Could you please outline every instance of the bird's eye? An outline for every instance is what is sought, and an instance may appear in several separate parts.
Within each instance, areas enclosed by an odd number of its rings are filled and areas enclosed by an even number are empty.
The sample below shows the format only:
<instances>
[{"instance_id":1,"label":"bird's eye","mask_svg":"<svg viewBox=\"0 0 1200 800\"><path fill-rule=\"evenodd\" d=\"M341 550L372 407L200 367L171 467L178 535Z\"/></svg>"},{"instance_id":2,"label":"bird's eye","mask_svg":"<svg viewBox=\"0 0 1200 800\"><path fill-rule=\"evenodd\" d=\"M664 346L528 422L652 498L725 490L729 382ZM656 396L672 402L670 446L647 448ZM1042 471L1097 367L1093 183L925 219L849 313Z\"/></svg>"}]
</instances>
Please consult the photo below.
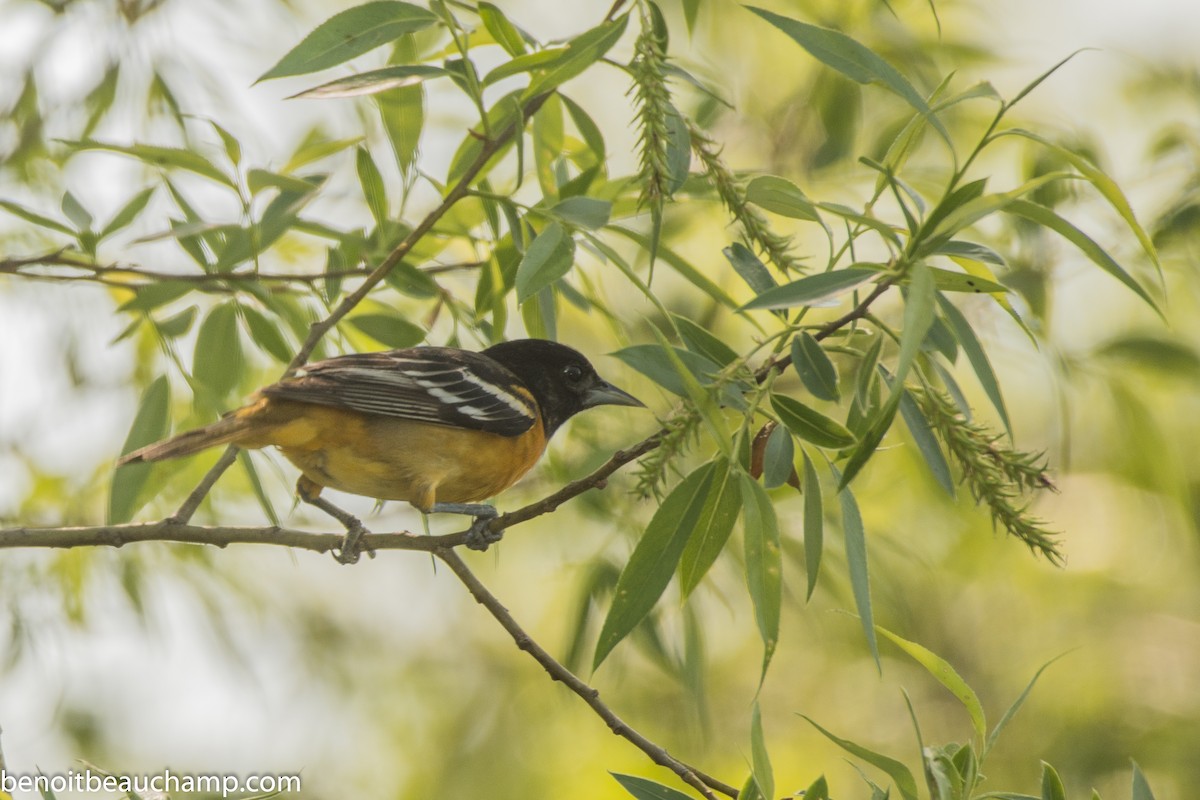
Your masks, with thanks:
<instances>
[{"instance_id":1,"label":"bird's eye","mask_svg":"<svg viewBox=\"0 0 1200 800\"><path fill-rule=\"evenodd\" d=\"M567 366L563 369L563 375L568 381L573 383L579 381L583 378L584 374L583 370L580 366L572 364Z\"/></svg>"}]
</instances>

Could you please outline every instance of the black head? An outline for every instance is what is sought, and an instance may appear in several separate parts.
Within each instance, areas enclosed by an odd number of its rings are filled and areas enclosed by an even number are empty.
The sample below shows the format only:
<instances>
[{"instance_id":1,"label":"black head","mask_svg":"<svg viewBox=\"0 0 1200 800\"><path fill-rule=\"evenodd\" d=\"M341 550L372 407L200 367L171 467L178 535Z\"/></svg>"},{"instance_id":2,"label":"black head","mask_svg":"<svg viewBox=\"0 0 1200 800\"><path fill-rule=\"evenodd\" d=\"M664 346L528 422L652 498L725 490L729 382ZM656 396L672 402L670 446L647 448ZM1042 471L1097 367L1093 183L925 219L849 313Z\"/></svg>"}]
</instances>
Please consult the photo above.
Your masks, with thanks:
<instances>
[{"instance_id":1,"label":"black head","mask_svg":"<svg viewBox=\"0 0 1200 800\"><path fill-rule=\"evenodd\" d=\"M603 405L644 406L636 398L601 379L587 359L574 349L551 341L539 339L525 339L500 343L481 352L510 370L533 394L541 409L547 437L574 414L591 407Z\"/></svg>"}]
</instances>

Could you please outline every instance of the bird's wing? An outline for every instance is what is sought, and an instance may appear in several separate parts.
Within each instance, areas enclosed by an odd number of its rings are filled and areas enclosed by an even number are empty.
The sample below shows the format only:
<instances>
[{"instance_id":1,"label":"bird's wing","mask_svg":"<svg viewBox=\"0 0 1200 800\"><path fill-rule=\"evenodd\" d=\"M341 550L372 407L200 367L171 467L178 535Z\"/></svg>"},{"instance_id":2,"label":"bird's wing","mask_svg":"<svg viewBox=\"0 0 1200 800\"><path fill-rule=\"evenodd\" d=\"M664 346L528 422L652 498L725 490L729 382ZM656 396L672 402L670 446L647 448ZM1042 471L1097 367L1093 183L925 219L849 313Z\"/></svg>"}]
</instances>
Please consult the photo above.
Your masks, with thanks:
<instances>
[{"instance_id":1,"label":"bird's wing","mask_svg":"<svg viewBox=\"0 0 1200 800\"><path fill-rule=\"evenodd\" d=\"M484 355L452 348L422 347L384 352L338 356L302 367L280 381L262 390L265 396L349 409L364 413L513 436L526 432L538 419L538 409L532 396L509 370Z\"/></svg>"}]
</instances>

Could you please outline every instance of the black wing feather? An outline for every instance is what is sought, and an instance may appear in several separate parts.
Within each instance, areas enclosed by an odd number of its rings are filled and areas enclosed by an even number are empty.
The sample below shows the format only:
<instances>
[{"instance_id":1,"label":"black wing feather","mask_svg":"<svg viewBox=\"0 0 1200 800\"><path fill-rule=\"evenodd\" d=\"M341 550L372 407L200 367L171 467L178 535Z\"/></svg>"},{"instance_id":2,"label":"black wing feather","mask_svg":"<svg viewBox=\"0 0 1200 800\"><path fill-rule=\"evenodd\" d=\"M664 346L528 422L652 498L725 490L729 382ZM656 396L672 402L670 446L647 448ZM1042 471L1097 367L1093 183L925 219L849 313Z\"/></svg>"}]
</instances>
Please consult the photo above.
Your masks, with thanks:
<instances>
[{"instance_id":1,"label":"black wing feather","mask_svg":"<svg viewBox=\"0 0 1200 800\"><path fill-rule=\"evenodd\" d=\"M510 371L487 356L451 348L421 347L409 349L339 356L311 364L261 391L266 396L341 408L377 415L514 436L526 432L537 419L537 411L529 394Z\"/></svg>"}]
</instances>

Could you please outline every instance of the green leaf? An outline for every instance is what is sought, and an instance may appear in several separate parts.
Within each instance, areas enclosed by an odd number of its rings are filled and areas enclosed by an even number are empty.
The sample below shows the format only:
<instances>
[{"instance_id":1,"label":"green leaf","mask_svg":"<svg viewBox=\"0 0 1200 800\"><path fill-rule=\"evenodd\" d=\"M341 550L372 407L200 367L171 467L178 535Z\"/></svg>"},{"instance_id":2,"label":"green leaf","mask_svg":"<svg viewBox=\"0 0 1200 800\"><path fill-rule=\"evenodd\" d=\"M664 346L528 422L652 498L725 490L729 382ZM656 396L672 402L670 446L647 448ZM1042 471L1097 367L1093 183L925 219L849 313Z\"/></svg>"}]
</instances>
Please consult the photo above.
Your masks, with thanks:
<instances>
[{"instance_id":1,"label":"green leaf","mask_svg":"<svg viewBox=\"0 0 1200 800\"><path fill-rule=\"evenodd\" d=\"M317 133L308 137L299 146L282 169L282 173L291 173L304 166L332 155L359 144L363 141L362 137L333 140L323 140Z\"/></svg>"},{"instance_id":2,"label":"green leaf","mask_svg":"<svg viewBox=\"0 0 1200 800\"><path fill-rule=\"evenodd\" d=\"M821 219L816 208L796 185L787 179L770 175L764 175L755 178L746 186L746 201L757 205L766 210L791 218L820 222Z\"/></svg>"},{"instance_id":3,"label":"green leaf","mask_svg":"<svg viewBox=\"0 0 1200 800\"><path fill-rule=\"evenodd\" d=\"M528 51L525 40L518 29L513 25L496 5L486 2L481 2L477 8L482 22L495 41L511 56L519 56Z\"/></svg>"},{"instance_id":4,"label":"green leaf","mask_svg":"<svg viewBox=\"0 0 1200 800\"><path fill-rule=\"evenodd\" d=\"M90 229L94 219L91 213L87 211L73 193L66 191L62 197L61 206L62 211L73 224L81 231Z\"/></svg>"},{"instance_id":5,"label":"green leaf","mask_svg":"<svg viewBox=\"0 0 1200 800\"><path fill-rule=\"evenodd\" d=\"M770 489L777 488L787 483L794 471L794 445L791 433L785 426L775 426L768 436L763 452L763 484L765 488Z\"/></svg>"},{"instance_id":6,"label":"green leaf","mask_svg":"<svg viewBox=\"0 0 1200 800\"><path fill-rule=\"evenodd\" d=\"M1097 243L1081 230L1049 208L1025 200L1012 200L1004 210L1009 213L1025 218L1060 234L1103 270L1119 280L1158 313L1163 318L1162 311L1144 288Z\"/></svg>"},{"instance_id":7,"label":"green leaf","mask_svg":"<svg viewBox=\"0 0 1200 800\"><path fill-rule=\"evenodd\" d=\"M626 27L629 16L627 12L614 20L608 21L582 34L568 42L565 52L545 73L533 79L523 95L523 99L529 99L553 89L583 72L607 53L621 37Z\"/></svg>"},{"instance_id":8,"label":"green leaf","mask_svg":"<svg viewBox=\"0 0 1200 800\"><path fill-rule=\"evenodd\" d=\"M390 348L401 349L415 346L424 340L427 334L424 328L397 314L383 313L364 313L350 317L347 321L360 331L378 342Z\"/></svg>"},{"instance_id":9,"label":"green leaf","mask_svg":"<svg viewBox=\"0 0 1200 800\"><path fill-rule=\"evenodd\" d=\"M949 240L938 247L934 253L957 258L959 257L999 266L1007 266L1007 261L996 251L981 244L962 240Z\"/></svg>"},{"instance_id":10,"label":"green leaf","mask_svg":"<svg viewBox=\"0 0 1200 800\"><path fill-rule=\"evenodd\" d=\"M967 357L985 393L996 410L1011 438L1011 425L998 381L983 348L966 318L949 300L939 294L937 299L943 315Z\"/></svg>"},{"instance_id":11,"label":"green leaf","mask_svg":"<svg viewBox=\"0 0 1200 800\"><path fill-rule=\"evenodd\" d=\"M780 537L775 509L765 489L748 475L739 472L740 491L743 515L744 558L747 586L754 607L756 623L764 646L760 685L765 676L779 639L782 598L782 563ZM760 784L767 798L774 796Z\"/></svg>"},{"instance_id":12,"label":"green leaf","mask_svg":"<svg viewBox=\"0 0 1200 800\"><path fill-rule=\"evenodd\" d=\"M845 489L874 454L880 443L891 427L903 392L893 391L886 402L879 410L846 462L839 489Z\"/></svg>"},{"instance_id":13,"label":"green leaf","mask_svg":"<svg viewBox=\"0 0 1200 800\"><path fill-rule=\"evenodd\" d=\"M1154 369L1164 376L1171 376L1188 380L1200 379L1200 353L1187 343L1156 334L1129 333L1110 340L1092 351L1094 356L1117 361L1126 366L1141 369Z\"/></svg>"},{"instance_id":14,"label":"green leaf","mask_svg":"<svg viewBox=\"0 0 1200 800\"><path fill-rule=\"evenodd\" d=\"M678 315L671 316L684 344L690 351L710 360L716 365L723 367L731 364L738 358L738 354L722 340L702 326L685 317Z\"/></svg>"},{"instance_id":15,"label":"green leaf","mask_svg":"<svg viewBox=\"0 0 1200 800\"><path fill-rule=\"evenodd\" d=\"M1067 800L1066 795L1065 788L1060 777L1055 769L1049 763L1042 761L1042 771L1041 794L1042 800Z\"/></svg>"},{"instance_id":16,"label":"green leaf","mask_svg":"<svg viewBox=\"0 0 1200 800\"><path fill-rule=\"evenodd\" d=\"M949 465L930 425L911 394L907 389L902 389L903 395L900 400L899 409L918 449L938 484L953 498L956 494L955 487Z\"/></svg>"},{"instance_id":17,"label":"green leaf","mask_svg":"<svg viewBox=\"0 0 1200 800\"><path fill-rule=\"evenodd\" d=\"M169 386L165 376L160 376L151 383L142 395L132 424L121 451L123 455L163 438L168 430ZM107 524L121 524L129 521L143 504L138 501L138 495L148 479L152 466L149 462L123 465L115 470L110 490L107 514Z\"/></svg>"},{"instance_id":18,"label":"green leaf","mask_svg":"<svg viewBox=\"0 0 1200 800\"><path fill-rule=\"evenodd\" d=\"M261 480L251 458L249 451L240 448L237 452L237 459L239 464L246 473L253 492L261 508L272 525L279 526L280 522L278 515L262 484Z\"/></svg>"},{"instance_id":19,"label":"green leaf","mask_svg":"<svg viewBox=\"0 0 1200 800\"><path fill-rule=\"evenodd\" d=\"M0 207L21 218L35 225L53 230L73 237L76 232L61 222L57 221L33 211L20 204L10 201L0 200Z\"/></svg>"},{"instance_id":20,"label":"green leaf","mask_svg":"<svg viewBox=\"0 0 1200 800\"><path fill-rule=\"evenodd\" d=\"M1135 760L1132 764L1133 773L1132 780L1132 800L1155 800L1154 796L1148 783L1138 763Z\"/></svg>"},{"instance_id":21,"label":"green leaf","mask_svg":"<svg viewBox=\"0 0 1200 800\"><path fill-rule=\"evenodd\" d=\"M557 95L549 97L533 117L532 132L533 152L536 175L543 194L547 202L552 202L559 197L559 169L562 163L561 159L565 146L565 131L563 106Z\"/></svg>"},{"instance_id":22,"label":"green leaf","mask_svg":"<svg viewBox=\"0 0 1200 800\"><path fill-rule=\"evenodd\" d=\"M806 451L802 450L804 466L804 544L807 580L806 600L811 598L818 578L823 549L823 530L824 520L823 501L820 482L814 466Z\"/></svg>"},{"instance_id":23,"label":"green leaf","mask_svg":"<svg viewBox=\"0 0 1200 800\"><path fill-rule=\"evenodd\" d=\"M257 79L256 83L266 80L315 72L335 66L397 39L405 34L423 30L437 22L437 17L430 11L408 3L391 0L378 0L360 5L334 15L316 28L269 70Z\"/></svg>"},{"instance_id":24,"label":"green leaf","mask_svg":"<svg viewBox=\"0 0 1200 800\"><path fill-rule=\"evenodd\" d=\"M760 259L751 251L738 241L722 251L735 270L757 295L761 295L766 292L777 287L777 283Z\"/></svg>"},{"instance_id":25,"label":"green leaf","mask_svg":"<svg viewBox=\"0 0 1200 800\"><path fill-rule=\"evenodd\" d=\"M797 42L815 58L860 84L878 83L901 97L929 121L947 143L951 141L947 131L921 95L904 76L882 58L860 43L840 32L811 25L759 8L747 6L749 10L772 24Z\"/></svg>"},{"instance_id":26,"label":"green leaf","mask_svg":"<svg viewBox=\"0 0 1200 800\"><path fill-rule=\"evenodd\" d=\"M356 74L334 80L289 96L287 99L323 99L342 98L375 94L394 89L416 86L429 79L446 76L448 71L439 67L423 65L398 65Z\"/></svg>"},{"instance_id":27,"label":"green leaf","mask_svg":"<svg viewBox=\"0 0 1200 800\"><path fill-rule=\"evenodd\" d=\"M815 780L802 794L803 800L829 800L828 789L826 778L822 775Z\"/></svg>"},{"instance_id":28,"label":"green leaf","mask_svg":"<svg viewBox=\"0 0 1200 800\"><path fill-rule=\"evenodd\" d=\"M666 139L666 173L667 177L666 194L671 197L685 184L689 175L691 160L691 138L687 125L682 116L674 106L667 102L665 116L667 132Z\"/></svg>"},{"instance_id":29,"label":"green leaf","mask_svg":"<svg viewBox=\"0 0 1200 800\"><path fill-rule=\"evenodd\" d=\"M926 267L933 277L933 282L936 288L941 291L972 293L1007 293L1011 291L1005 286L995 281L976 275L933 267Z\"/></svg>"},{"instance_id":30,"label":"green leaf","mask_svg":"<svg viewBox=\"0 0 1200 800\"><path fill-rule=\"evenodd\" d=\"M692 800L691 796L646 778L618 773L609 772L627 792L638 800Z\"/></svg>"},{"instance_id":31,"label":"green leaf","mask_svg":"<svg viewBox=\"0 0 1200 800\"><path fill-rule=\"evenodd\" d=\"M1037 670L1022 692L1005 712L988 737L982 750L981 761L989 753L1003 730L1023 705L1040 677L1046 669L1066 654L1060 654L1044 664Z\"/></svg>"},{"instance_id":32,"label":"green leaf","mask_svg":"<svg viewBox=\"0 0 1200 800\"><path fill-rule=\"evenodd\" d=\"M366 202L377 225L383 226L389 219L388 204L383 178L369 151L364 147L358 147L356 154L356 164L359 180Z\"/></svg>"},{"instance_id":33,"label":"green leaf","mask_svg":"<svg viewBox=\"0 0 1200 800\"><path fill-rule=\"evenodd\" d=\"M987 734L987 726L984 710L976 694L949 663L939 656L923 646L908 640L876 624L876 631L891 641L928 671L931 675L956 697L966 710L971 720L973 728L981 744L985 741Z\"/></svg>"},{"instance_id":34,"label":"green leaf","mask_svg":"<svg viewBox=\"0 0 1200 800\"><path fill-rule=\"evenodd\" d=\"M595 230L603 227L608 223L612 209L612 205L610 201L583 196L573 196L565 199L549 208L549 212L570 224L590 230Z\"/></svg>"},{"instance_id":35,"label":"green leaf","mask_svg":"<svg viewBox=\"0 0 1200 800\"><path fill-rule=\"evenodd\" d=\"M866 536L858 504L849 486L842 486L838 494L842 513L844 545L851 585L857 611L860 618L870 651L877 665L881 670L881 665L873 618L870 588ZM836 469L831 466L835 477L840 479Z\"/></svg>"},{"instance_id":36,"label":"green leaf","mask_svg":"<svg viewBox=\"0 0 1200 800\"><path fill-rule=\"evenodd\" d=\"M833 734L805 715L800 715L825 736L848 752L886 773L891 779L904 800L918 800L918 791L916 782L912 774L903 763Z\"/></svg>"},{"instance_id":37,"label":"green leaf","mask_svg":"<svg viewBox=\"0 0 1200 800\"><path fill-rule=\"evenodd\" d=\"M149 202L156 188L150 187L138 193L125 204L100 231L99 239L102 240L123 229L133 222Z\"/></svg>"},{"instance_id":38,"label":"green leaf","mask_svg":"<svg viewBox=\"0 0 1200 800\"><path fill-rule=\"evenodd\" d=\"M195 173L228 187L237 189L235 182L219 168L198 152L181 148L139 144L129 145L120 145L90 140L66 141L62 143L76 150L98 150L112 152L133 157L145 163L166 169L177 168Z\"/></svg>"},{"instance_id":39,"label":"green leaf","mask_svg":"<svg viewBox=\"0 0 1200 800\"><path fill-rule=\"evenodd\" d=\"M527 299L567 274L574 263L575 241L559 222L551 222L530 244L517 268L515 283L519 303L524 303Z\"/></svg>"},{"instance_id":40,"label":"green leaf","mask_svg":"<svg viewBox=\"0 0 1200 800\"><path fill-rule=\"evenodd\" d=\"M682 397L688 397L687 387L662 346L655 344L632 345L611 354L669 391ZM675 353L680 361L701 385L711 383L713 375L720 371L720 367L704 356L690 351L674 348Z\"/></svg>"},{"instance_id":41,"label":"green leaf","mask_svg":"<svg viewBox=\"0 0 1200 800\"><path fill-rule=\"evenodd\" d=\"M791 351L792 363L805 388L818 399L836 402L841 398L838 389L838 376L836 368L818 341L810 333L802 332L792 339Z\"/></svg>"},{"instance_id":42,"label":"green leaf","mask_svg":"<svg viewBox=\"0 0 1200 800\"><path fill-rule=\"evenodd\" d=\"M566 47L552 47L520 55L492 69L481 81L482 85L486 87L506 78L515 75L546 67L559 61L566 51Z\"/></svg>"},{"instance_id":43,"label":"green leaf","mask_svg":"<svg viewBox=\"0 0 1200 800\"><path fill-rule=\"evenodd\" d=\"M1117 212L1137 238L1161 276L1162 270L1156 249L1151 238L1137 220L1131 205L1116 182L1085 157L1028 130L1016 128L1003 131L999 135L1010 135L1021 136L1041 144L1069 163L1093 185Z\"/></svg>"},{"instance_id":44,"label":"green leaf","mask_svg":"<svg viewBox=\"0 0 1200 800\"><path fill-rule=\"evenodd\" d=\"M772 800L775 796L775 785L773 772L765 744L759 704L756 700L752 708L751 731L751 755L752 773L756 784L761 795L768 800Z\"/></svg>"},{"instance_id":45,"label":"green leaf","mask_svg":"<svg viewBox=\"0 0 1200 800\"><path fill-rule=\"evenodd\" d=\"M216 398L222 398L234 388L239 380L242 364L242 348L237 326L237 309L233 303L224 303L213 308L201 324L195 345L193 361L193 378Z\"/></svg>"},{"instance_id":46,"label":"green leaf","mask_svg":"<svg viewBox=\"0 0 1200 800\"><path fill-rule=\"evenodd\" d=\"M610 608L598 639L593 668L598 668L612 649L646 617L670 582L691 534L699 522L718 465L714 460L695 470L669 493L655 513L621 573Z\"/></svg>"},{"instance_id":47,"label":"green leaf","mask_svg":"<svg viewBox=\"0 0 1200 800\"><path fill-rule=\"evenodd\" d=\"M263 350L278 361L285 364L289 363L293 355L293 351L277 322L270 319L257 309L248 305L241 305L240 310L245 320L251 339Z\"/></svg>"},{"instance_id":48,"label":"green leaf","mask_svg":"<svg viewBox=\"0 0 1200 800\"><path fill-rule=\"evenodd\" d=\"M181 312L161 321L155 321L155 326L161 336L165 338L176 338L185 334L191 327L197 313L197 306L190 306Z\"/></svg>"},{"instance_id":49,"label":"green leaf","mask_svg":"<svg viewBox=\"0 0 1200 800\"><path fill-rule=\"evenodd\" d=\"M738 471L732 470L728 459L720 458L714 462L716 466L709 490L709 495L696 527L690 535L682 556L679 570L681 592L685 600L700 582L725 547L741 509L741 498L737 479Z\"/></svg>"},{"instance_id":50,"label":"green leaf","mask_svg":"<svg viewBox=\"0 0 1200 800\"><path fill-rule=\"evenodd\" d=\"M933 277L928 267L920 262L912 264L909 276L910 282L906 293L903 328L900 339L900 346L895 375L896 385L892 391L901 391L910 368L923 343L935 316L935 300L936 292Z\"/></svg>"},{"instance_id":51,"label":"green leaf","mask_svg":"<svg viewBox=\"0 0 1200 800\"><path fill-rule=\"evenodd\" d=\"M787 396L772 393L771 402L782 423L800 438L822 447L835 448L842 448L854 445L856 440L852 433L841 424L795 399Z\"/></svg>"},{"instance_id":52,"label":"green leaf","mask_svg":"<svg viewBox=\"0 0 1200 800\"><path fill-rule=\"evenodd\" d=\"M195 286L187 281L162 281L145 285L137 288L135 297L118 307L118 311L126 312L133 311L149 311L175 300L193 290Z\"/></svg>"},{"instance_id":53,"label":"green leaf","mask_svg":"<svg viewBox=\"0 0 1200 800\"><path fill-rule=\"evenodd\" d=\"M425 92L420 84L387 91L375 95L374 99L398 165L402 174L408 177L416 161L421 135L425 120Z\"/></svg>"},{"instance_id":54,"label":"green leaf","mask_svg":"<svg viewBox=\"0 0 1200 800\"><path fill-rule=\"evenodd\" d=\"M762 292L753 300L743 305L741 310L760 309L774 309L822 303L845 293L880 274L878 269L858 266L851 266L843 269L807 276L798 280Z\"/></svg>"}]
</instances>

